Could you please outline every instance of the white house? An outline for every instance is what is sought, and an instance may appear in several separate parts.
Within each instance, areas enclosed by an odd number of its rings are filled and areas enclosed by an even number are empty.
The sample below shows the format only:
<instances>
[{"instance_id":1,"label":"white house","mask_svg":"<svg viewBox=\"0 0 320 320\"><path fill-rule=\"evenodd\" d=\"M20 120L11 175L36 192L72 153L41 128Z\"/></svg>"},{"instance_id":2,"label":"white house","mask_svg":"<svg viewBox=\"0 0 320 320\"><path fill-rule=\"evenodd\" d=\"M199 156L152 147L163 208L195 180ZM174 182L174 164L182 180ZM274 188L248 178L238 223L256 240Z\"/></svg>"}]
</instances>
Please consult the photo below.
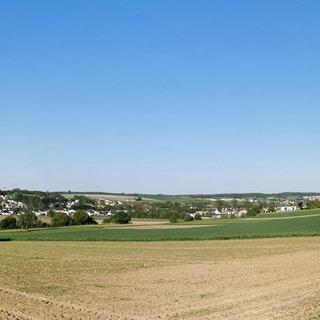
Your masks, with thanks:
<instances>
[{"instance_id":1,"label":"white house","mask_svg":"<svg viewBox=\"0 0 320 320\"><path fill-rule=\"evenodd\" d=\"M298 210L298 207L296 206L283 206L279 208L279 211L284 212L289 211L293 211Z\"/></svg>"}]
</instances>

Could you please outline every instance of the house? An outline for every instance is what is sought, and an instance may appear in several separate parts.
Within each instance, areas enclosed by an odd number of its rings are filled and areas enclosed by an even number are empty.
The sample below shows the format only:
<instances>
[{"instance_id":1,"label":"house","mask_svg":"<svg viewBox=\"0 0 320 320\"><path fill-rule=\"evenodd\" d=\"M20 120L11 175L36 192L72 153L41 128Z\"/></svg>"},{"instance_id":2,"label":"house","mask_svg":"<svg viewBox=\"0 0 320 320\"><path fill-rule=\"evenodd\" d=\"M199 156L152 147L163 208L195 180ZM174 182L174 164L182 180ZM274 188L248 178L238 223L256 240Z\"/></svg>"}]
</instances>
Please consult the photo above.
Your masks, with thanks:
<instances>
[{"instance_id":1,"label":"house","mask_svg":"<svg viewBox=\"0 0 320 320\"><path fill-rule=\"evenodd\" d=\"M278 211L284 212L289 211L293 211L298 210L298 207L296 206L284 206L277 208L280 210Z\"/></svg>"},{"instance_id":2,"label":"house","mask_svg":"<svg viewBox=\"0 0 320 320\"><path fill-rule=\"evenodd\" d=\"M12 210L8 209L2 209L4 210L0 211L0 214L7 216L15 214L14 213Z\"/></svg>"},{"instance_id":3,"label":"house","mask_svg":"<svg viewBox=\"0 0 320 320\"><path fill-rule=\"evenodd\" d=\"M247 210L243 209L245 210L239 210L237 214L239 218L240 217L246 216L247 212Z\"/></svg>"}]
</instances>

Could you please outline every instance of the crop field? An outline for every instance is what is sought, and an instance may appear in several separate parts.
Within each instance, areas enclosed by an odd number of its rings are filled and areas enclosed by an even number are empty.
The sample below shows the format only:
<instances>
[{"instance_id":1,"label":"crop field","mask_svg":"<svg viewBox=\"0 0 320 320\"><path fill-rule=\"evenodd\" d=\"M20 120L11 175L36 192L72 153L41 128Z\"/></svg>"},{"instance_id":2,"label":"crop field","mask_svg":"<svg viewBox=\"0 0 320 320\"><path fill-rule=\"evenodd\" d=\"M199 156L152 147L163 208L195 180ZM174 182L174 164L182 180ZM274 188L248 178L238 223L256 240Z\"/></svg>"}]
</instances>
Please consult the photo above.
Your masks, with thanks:
<instances>
[{"instance_id":1,"label":"crop field","mask_svg":"<svg viewBox=\"0 0 320 320\"><path fill-rule=\"evenodd\" d=\"M70 199L74 197L75 196L83 196L97 200L98 199L102 199L116 201L134 201L135 199L136 198L132 196L122 195L95 194L82 194L72 193L70 194L66 193L67 194L62 194L65 198Z\"/></svg>"},{"instance_id":2,"label":"crop field","mask_svg":"<svg viewBox=\"0 0 320 320\"><path fill-rule=\"evenodd\" d=\"M71 199L75 196L84 196L95 200L99 199L115 201L122 201L120 202L129 201L135 201L136 197L137 198L136 196L124 195L118 194L120 195L114 194L97 194L91 193L85 194L79 193L81 194L74 193L70 193L72 194L64 193L66 194L62 194L65 198L70 199ZM147 201L155 201L157 200L152 198L146 197L148 198L142 198L142 200Z\"/></svg>"},{"instance_id":3,"label":"crop field","mask_svg":"<svg viewBox=\"0 0 320 320\"><path fill-rule=\"evenodd\" d=\"M291 217L304 216L320 214L320 209L310 209L308 210L299 210L295 211L277 212L261 213L256 216L256 218L268 218L287 217Z\"/></svg>"},{"instance_id":4,"label":"crop field","mask_svg":"<svg viewBox=\"0 0 320 320\"><path fill-rule=\"evenodd\" d=\"M208 219L197 222L171 224L166 221L134 221L133 224L125 225L111 225L78 226L55 228L37 229L27 232L20 230L4 231L0 231L0 238L10 238L13 240L56 240L65 241L69 240L84 241L154 241L185 240L199 240L232 239L261 238L278 237L320 236L320 216L319 209L315 211L309 211L309 215L303 212L294 216L272 216L268 218L224 219Z\"/></svg>"},{"instance_id":5,"label":"crop field","mask_svg":"<svg viewBox=\"0 0 320 320\"><path fill-rule=\"evenodd\" d=\"M76 196L83 196L97 200L97 199L101 199L115 201L136 201L137 196L122 194L110 194L80 193L81 194L75 193L66 193L62 194L65 198L70 199ZM182 196L176 195L178 196L156 195L142 195L142 200L145 201L160 202L164 202L168 201L181 203L190 202L194 203L197 202L208 202L208 200L202 198L187 196Z\"/></svg>"},{"instance_id":6,"label":"crop field","mask_svg":"<svg viewBox=\"0 0 320 320\"><path fill-rule=\"evenodd\" d=\"M49 319L96 320L121 319L139 320L168 319L192 319L269 320L278 319L303 320L320 319L320 237L304 238L252 239L246 240L211 241L137 242L51 242L23 241L0 242L0 319L38 320Z\"/></svg>"}]
</instances>

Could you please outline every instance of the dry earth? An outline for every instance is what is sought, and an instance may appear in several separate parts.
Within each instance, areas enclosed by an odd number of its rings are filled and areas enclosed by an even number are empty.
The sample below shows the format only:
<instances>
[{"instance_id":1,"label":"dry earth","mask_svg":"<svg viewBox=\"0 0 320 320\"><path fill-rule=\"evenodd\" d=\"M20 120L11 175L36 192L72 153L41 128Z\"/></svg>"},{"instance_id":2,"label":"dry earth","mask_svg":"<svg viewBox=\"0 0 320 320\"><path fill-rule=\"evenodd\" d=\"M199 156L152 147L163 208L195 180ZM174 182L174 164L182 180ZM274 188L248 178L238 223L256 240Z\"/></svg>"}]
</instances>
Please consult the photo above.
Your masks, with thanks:
<instances>
[{"instance_id":1,"label":"dry earth","mask_svg":"<svg viewBox=\"0 0 320 320\"><path fill-rule=\"evenodd\" d=\"M123 243L99 242L0 242L0 319L42 320L63 319L200 319L320 319L320 237L311 238L293 238L246 240L177 242Z\"/></svg>"}]
</instances>

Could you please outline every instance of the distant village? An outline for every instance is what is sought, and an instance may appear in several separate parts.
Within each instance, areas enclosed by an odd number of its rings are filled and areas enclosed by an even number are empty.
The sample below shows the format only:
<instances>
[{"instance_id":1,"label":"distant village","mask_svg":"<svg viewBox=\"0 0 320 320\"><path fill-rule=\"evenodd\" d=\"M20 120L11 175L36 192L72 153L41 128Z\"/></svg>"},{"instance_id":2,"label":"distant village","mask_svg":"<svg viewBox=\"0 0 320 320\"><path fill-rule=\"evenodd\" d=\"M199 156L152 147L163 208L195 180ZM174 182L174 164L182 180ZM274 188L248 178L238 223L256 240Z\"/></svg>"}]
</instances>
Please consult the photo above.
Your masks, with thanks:
<instances>
[{"instance_id":1,"label":"distant village","mask_svg":"<svg viewBox=\"0 0 320 320\"><path fill-rule=\"evenodd\" d=\"M120 210L127 212L134 218L170 218L174 213L180 218L188 216L192 219L200 216L202 218L219 218L242 217L275 211L284 212L315 208L320 206L320 195L306 195L300 196L295 199L291 198L284 198L282 199L269 197L266 199L242 198L205 198L200 199L194 198L194 201L179 202L175 201L150 201L147 199L142 200L141 197L131 198L122 200L108 199L104 196L99 198L99 196L91 197L83 195L76 195L65 197L60 194L39 192L26 192L19 189L15 190L8 190L2 189L0 196L0 215L6 216L11 215L19 215L26 207L31 207L34 212L37 216L49 216L57 212L71 216L78 210L85 210L89 216L111 216Z\"/></svg>"}]
</instances>

